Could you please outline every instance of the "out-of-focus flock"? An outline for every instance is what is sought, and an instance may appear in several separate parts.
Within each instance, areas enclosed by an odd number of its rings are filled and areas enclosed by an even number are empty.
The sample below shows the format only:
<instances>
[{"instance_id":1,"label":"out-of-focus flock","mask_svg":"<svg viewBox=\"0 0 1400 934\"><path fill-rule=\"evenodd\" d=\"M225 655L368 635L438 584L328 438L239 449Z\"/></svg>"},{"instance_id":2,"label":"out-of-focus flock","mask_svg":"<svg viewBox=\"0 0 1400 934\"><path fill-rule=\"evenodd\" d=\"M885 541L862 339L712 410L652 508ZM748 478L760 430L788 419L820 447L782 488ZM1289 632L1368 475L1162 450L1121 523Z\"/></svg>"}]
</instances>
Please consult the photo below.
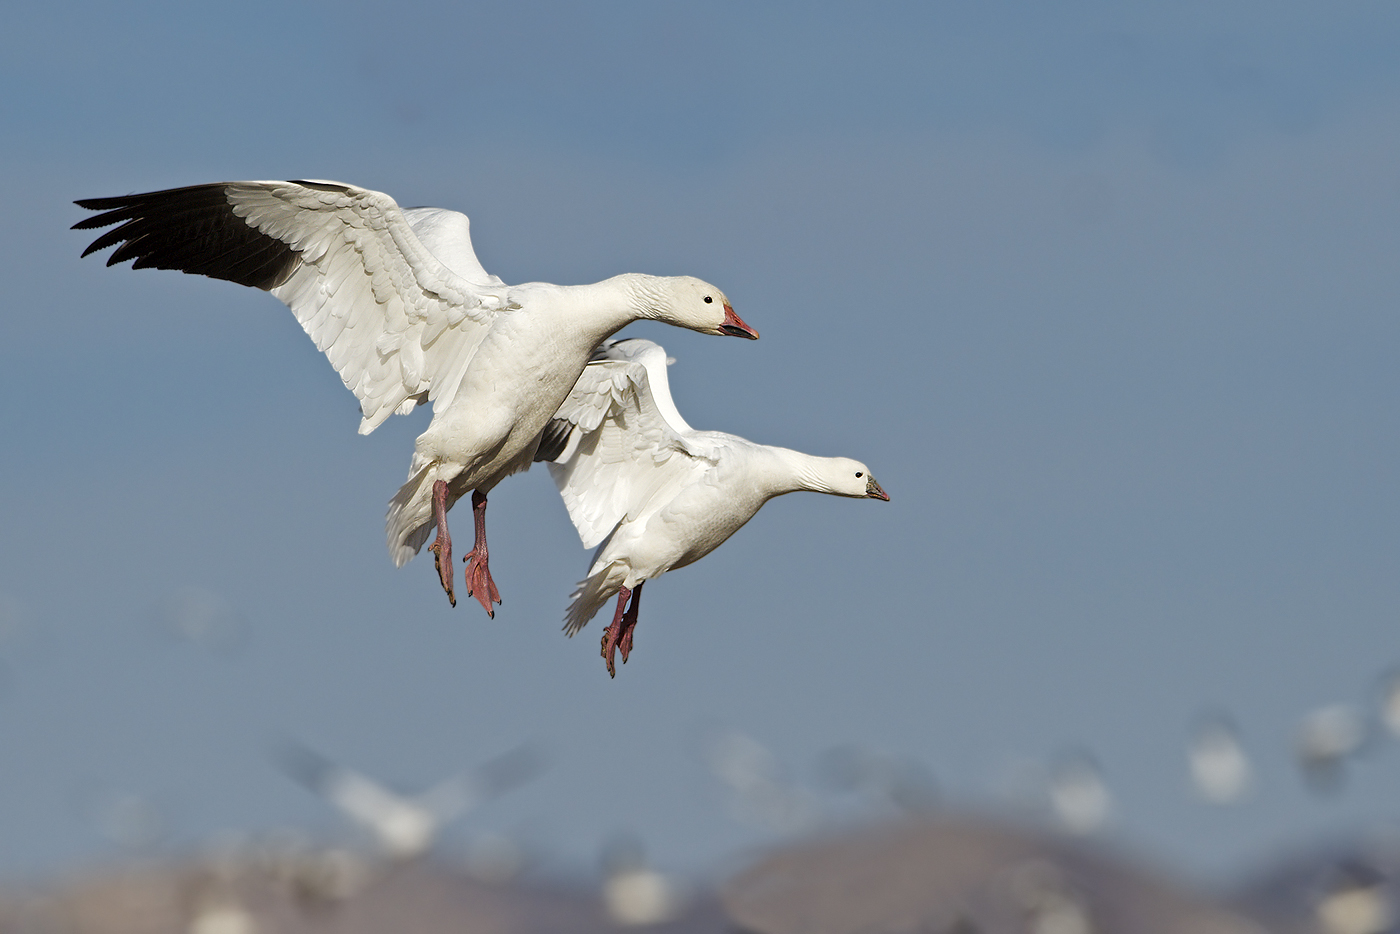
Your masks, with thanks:
<instances>
[{"instance_id":1,"label":"out-of-focus flock","mask_svg":"<svg viewBox=\"0 0 1400 934\"><path fill-rule=\"evenodd\" d=\"M562 867L535 843L469 829L472 813L554 767L546 750L524 744L425 788L402 791L292 739L268 751L268 764L342 816L343 833L317 836L294 829L219 838L196 848L165 845L170 828L159 804L135 794L108 794L88 815L122 856L72 876L0 890L0 932L248 934L312 931L601 931L625 929L772 934L917 931L1001 934L1094 934L1098 932L1316 932L1320 934L1385 934L1400 926L1400 827L1377 826L1349 838L1325 840L1267 860L1227 888L1188 885L1124 850L1112 831L1116 821L1112 784L1087 750L1073 750L1024 771L992 811L945 799L932 768L915 758L852 744L834 745L803 770L790 769L758 738L722 728L702 737L693 757L729 818L767 836L768 846L707 880L681 878L647 863L644 841L624 836L603 843L595 870ZM1345 795L1349 772L1370 767L1368 752L1400 740L1400 674L1390 672L1365 691L1366 700L1318 707L1299 720L1293 751L1298 780L1318 796ZM1247 738L1225 713L1207 712L1187 728L1180 769L1204 809L1246 807L1260 776ZM184 615L183 635L200 640L229 638L226 619L204 611Z\"/></svg>"}]
</instances>

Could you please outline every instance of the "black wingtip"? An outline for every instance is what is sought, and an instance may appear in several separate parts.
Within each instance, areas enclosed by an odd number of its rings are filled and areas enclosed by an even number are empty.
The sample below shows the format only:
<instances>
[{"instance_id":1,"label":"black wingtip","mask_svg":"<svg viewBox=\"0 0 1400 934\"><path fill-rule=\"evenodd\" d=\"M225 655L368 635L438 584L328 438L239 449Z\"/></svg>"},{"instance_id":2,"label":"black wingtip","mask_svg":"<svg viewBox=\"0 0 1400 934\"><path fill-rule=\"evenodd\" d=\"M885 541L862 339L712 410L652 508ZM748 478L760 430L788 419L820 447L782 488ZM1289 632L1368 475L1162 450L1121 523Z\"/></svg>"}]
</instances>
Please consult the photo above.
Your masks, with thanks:
<instances>
[{"instance_id":1,"label":"black wingtip","mask_svg":"<svg viewBox=\"0 0 1400 934\"><path fill-rule=\"evenodd\" d=\"M268 291L288 280L300 262L300 253L282 240L266 235L235 214L226 194L230 183L215 183L107 198L80 199L73 203L83 208L103 212L76 222L72 229L90 230L119 225L95 239L83 253L83 257L111 246L118 247L106 263L111 266L133 259L133 268L171 269L230 281Z\"/></svg>"}]
</instances>

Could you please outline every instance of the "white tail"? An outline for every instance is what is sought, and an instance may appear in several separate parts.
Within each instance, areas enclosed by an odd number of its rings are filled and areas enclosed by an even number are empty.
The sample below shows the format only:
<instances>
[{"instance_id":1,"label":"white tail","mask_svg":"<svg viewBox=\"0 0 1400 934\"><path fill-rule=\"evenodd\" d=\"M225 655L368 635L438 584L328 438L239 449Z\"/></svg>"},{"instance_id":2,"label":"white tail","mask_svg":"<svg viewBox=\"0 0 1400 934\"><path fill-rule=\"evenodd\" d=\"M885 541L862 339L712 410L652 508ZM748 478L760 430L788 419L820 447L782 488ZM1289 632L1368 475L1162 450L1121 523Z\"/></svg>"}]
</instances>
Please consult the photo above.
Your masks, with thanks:
<instances>
[{"instance_id":1,"label":"white tail","mask_svg":"<svg viewBox=\"0 0 1400 934\"><path fill-rule=\"evenodd\" d=\"M386 519L386 538L391 557L397 567L402 567L417 554L435 527L432 503L432 489L438 473L436 465L430 464L420 465L416 456L410 476L390 501ZM451 507L456 498L449 493L447 507Z\"/></svg>"},{"instance_id":2,"label":"white tail","mask_svg":"<svg viewBox=\"0 0 1400 934\"><path fill-rule=\"evenodd\" d=\"M571 596L572 601L566 613L564 631L571 637L584 627L593 616L614 596L618 593L625 579L625 569L619 564L613 564L595 572L581 582Z\"/></svg>"}]
</instances>

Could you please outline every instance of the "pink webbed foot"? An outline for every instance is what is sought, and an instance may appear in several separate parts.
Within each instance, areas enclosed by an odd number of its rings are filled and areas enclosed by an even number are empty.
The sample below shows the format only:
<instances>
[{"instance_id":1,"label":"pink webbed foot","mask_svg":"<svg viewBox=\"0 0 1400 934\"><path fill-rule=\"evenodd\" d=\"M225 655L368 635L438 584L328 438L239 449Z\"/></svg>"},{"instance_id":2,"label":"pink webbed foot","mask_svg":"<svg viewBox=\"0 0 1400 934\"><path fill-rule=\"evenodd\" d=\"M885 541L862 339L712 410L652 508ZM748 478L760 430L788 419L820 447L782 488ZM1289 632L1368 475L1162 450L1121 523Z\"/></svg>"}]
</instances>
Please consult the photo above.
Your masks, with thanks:
<instances>
[{"instance_id":1,"label":"pink webbed foot","mask_svg":"<svg viewBox=\"0 0 1400 934\"><path fill-rule=\"evenodd\" d=\"M475 531L475 541L473 549L464 556L465 567L464 575L468 596L474 596L490 617L494 619L492 603L501 605L502 601L489 569L489 558L485 530L485 512L487 501L486 496L474 491L472 495L472 503Z\"/></svg>"},{"instance_id":2,"label":"pink webbed foot","mask_svg":"<svg viewBox=\"0 0 1400 934\"><path fill-rule=\"evenodd\" d=\"M442 586L447 595L452 606L456 606L453 581L452 548L446 518L446 501L448 489L445 481L435 481L433 489L433 503L435 520L437 528L437 537L429 549L434 553L435 566Z\"/></svg>"},{"instance_id":3,"label":"pink webbed foot","mask_svg":"<svg viewBox=\"0 0 1400 934\"><path fill-rule=\"evenodd\" d=\"M633 635L638 616L639 598L644 581L633 590L624 587L619 590L618 601L613 621L604 631L601 644L601 655L605 659L610 677L615 677L615 667L614 656L616 651L621 651L623 664L627 662L633 646ZM630 596L631 606L626 608Z\"/></svg>"}]
</instances>

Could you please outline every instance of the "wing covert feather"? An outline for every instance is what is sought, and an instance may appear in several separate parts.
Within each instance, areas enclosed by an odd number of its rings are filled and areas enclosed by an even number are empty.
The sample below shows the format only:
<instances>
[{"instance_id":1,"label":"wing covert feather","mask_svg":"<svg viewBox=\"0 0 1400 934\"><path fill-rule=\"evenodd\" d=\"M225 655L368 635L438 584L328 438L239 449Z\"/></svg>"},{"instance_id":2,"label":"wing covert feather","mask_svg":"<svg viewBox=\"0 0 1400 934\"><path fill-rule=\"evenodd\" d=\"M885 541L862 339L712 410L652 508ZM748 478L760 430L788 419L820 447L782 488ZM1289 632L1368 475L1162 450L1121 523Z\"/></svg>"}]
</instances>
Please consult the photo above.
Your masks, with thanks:
<instances>
[{"instance_id":1,"label":"wing covert feather","mask_svg":"<svg viewBox=\"0 0 1400 934\"><path fill-rule=\"evenodd\" d=\"M628 341L605 344L587 367L554 419L556 438L560 427L567 426L568 440L560 440L561 453L548 467L585 548L600 543L624 518L635 517L648 505L669 500L665 490L689 483L696 471L706 470L711 462L688 441L689 428L679 432L663 413L666 408L674 409L667 392L663 403L658 404L658 388L647 365L636 353L608 356L618 344L645 345L658 351L662 375L660 392L664 394L664 351L650 342Z\"/></svg>"},{"instance_id":2,"label":"wing covert feather","mask_svg":"<svg viewBox=\"0 0 1400 934\"><path fill-rule=\"evenodd\" d=\"M465 215L434 209L415 209L414 218L426 227L429 240L452 255L439 258L419 239L404 211L384 193L333 182L256 181L223 183L78 202L81 206L105 212L74 225L87 230L122 223L95 240L87 252L118 244L107 264L133 259L135 268L152 266L202 274L268 290L284 302L362 404L361 434L370 432L396 411L408 411L423 401L451 400L472 357L497 315L512 309L506 285L482 270L471 249Z\"/></svg>"}]
</instances>

